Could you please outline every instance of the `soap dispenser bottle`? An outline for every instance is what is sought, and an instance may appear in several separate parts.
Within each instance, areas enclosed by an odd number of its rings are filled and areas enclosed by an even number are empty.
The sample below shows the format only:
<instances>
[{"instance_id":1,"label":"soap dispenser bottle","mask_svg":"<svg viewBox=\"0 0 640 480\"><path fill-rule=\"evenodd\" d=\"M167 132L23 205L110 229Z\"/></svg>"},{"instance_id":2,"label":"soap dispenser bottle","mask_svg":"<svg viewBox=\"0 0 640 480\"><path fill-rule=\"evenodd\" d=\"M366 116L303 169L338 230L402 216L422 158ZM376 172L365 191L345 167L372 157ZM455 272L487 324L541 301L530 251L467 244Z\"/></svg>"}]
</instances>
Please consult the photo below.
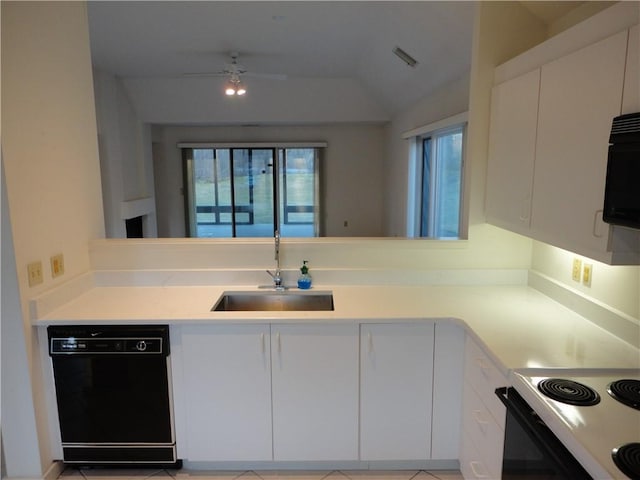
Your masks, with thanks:
<instances>
[{"instance_id":1,"label":"soap dispenser bottle","mask_svg":"<svg viewBox=\"0 0 640 480\"><path fill-rule=\"evenodd\" d=\"M312 282L312 277L308 272L309 270L305 259L301 268L300 269L301 273L298 279L297 285L299 289L310 289Z\"/></svg>"}]
</instances>

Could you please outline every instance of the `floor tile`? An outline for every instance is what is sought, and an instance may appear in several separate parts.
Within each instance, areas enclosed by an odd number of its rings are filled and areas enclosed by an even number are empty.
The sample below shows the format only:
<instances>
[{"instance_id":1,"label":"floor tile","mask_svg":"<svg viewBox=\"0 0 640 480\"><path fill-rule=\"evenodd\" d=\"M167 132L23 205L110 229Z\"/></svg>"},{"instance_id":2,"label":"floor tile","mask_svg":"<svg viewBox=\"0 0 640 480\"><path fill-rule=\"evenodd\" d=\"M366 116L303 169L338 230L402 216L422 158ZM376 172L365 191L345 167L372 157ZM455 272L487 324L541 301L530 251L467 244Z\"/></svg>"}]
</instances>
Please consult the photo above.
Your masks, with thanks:
<instances>
[{"instance_id":1,"label":"floor tile","mask_svg":"<svg viewBox=\"0 0 640 480\"><path fill-rule=\"evenodd\" d=\"M60 475L60 480L173 480L314 480L464 480L459 471L440 470L430 471L403 470L385 471L358 470L352 471L293 471L288 470L280 471L205 471L191 470L123 469L81 468L67 467Z\"/></svg>"},{"instance_id":2,"label":"floor tile","mask_svg":"<svg viewBox=\"0 0 640 480\"><path fill-rule=\"evenodd\" d=\"M262 480L321 480L327 478L333 471L288 471L284 471L256 471L256 472ZM344 476L331 479L333 480L347 480Z\"/></svg>"},{"instance_id":3,"label":"floor tile","mask_svg":"<svg viewBox=\"0 0 640 480\"><path fill-rule=\"evenodd\" d=\"M168 473L177 480L234 480L241 477L245 480L260 480L257 475L249 476L242 476L252 472L240 471L203 471L182 469L180 470L168 470Z\"/></svg>"},{"instance_id":4,"label":"floor tile","mask_svg":"<svg viewBox=\"0 0 640 480\"><path fill-rule=\"evenodd\" d=\"M243 472L240 476L236 477L237 480L261 480L261 478L256 472L252 471L245 471L247 472Z\"/></svg>"},{"instance_id":5,"label":"floor tile","mask_svg":"<svg viewBox=\"0 0 640 480\"><path fill-rule=\"evenodd\" d=\"M59 478L66 477L75 477L77 476L82 477L82 474L78 469L74 468L66 467L62 472L59 477Z\"/></svg>"},{"instance_id":6,"label":"floor tile","mask_svg":"<svg viewBox=\"0 0 640 480\"><path fill-rule=\"evenodd\" d=\"M464 480L464 478L460 472L456 470L435 470L431 471L421 471L411 480Z\"/></svg>"},{"instance_id":7,"label":"floor tile","mask_svg":"<svg viewBox=\"0 0 640 480\"><path fill-rule=\"evenodd\" d=\"M382 471L360 470L355 471L344 471L343 473L348 476L352 480L410 480L419 472L416 470L404 470Z\"/></svg>"},{"instance_id":8,"label":"floor tile","mask_svg":"<svg viewBox=\"0 0 640 480\"><path fill-rule=\"evenodd\" d=\"M338 471L333 471L323 478L322 480L349 480L349 478L344 472Z\"/></svg>"},{"instance_id":9,"label":"floor tile","mask_svg":"<svg viewBox=\"0 0 640 480\"><path fill-rule=\"evenodd\" d=\"M99 468L84 468L78 469L68 468L63 471L62 476L72 476L78 479L77 475L87 480L108 480L112 479L123 480L143 480L151 477L156 478L160 478L165 477L170 480L169 474L164 469L121 469Z\"/></svg>"}]
</instances>

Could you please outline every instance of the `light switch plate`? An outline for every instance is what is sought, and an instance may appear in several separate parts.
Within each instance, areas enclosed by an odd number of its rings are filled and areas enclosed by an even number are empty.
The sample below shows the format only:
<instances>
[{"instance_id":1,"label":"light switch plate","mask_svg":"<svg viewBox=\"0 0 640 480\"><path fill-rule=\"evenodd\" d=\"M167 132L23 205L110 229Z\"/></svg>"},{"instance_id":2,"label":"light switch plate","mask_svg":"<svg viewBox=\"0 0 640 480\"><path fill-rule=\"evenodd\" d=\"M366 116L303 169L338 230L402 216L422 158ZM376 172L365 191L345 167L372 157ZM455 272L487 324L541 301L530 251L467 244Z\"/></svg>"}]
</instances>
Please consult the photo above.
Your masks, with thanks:
<instances>
[{"instance_id":1,"label":"light switch plate","mask_svg":"<svg viewBox=\"0 0 640 480\"><path fill-rule=\"evenodd\" d=\"M28 274L28 283L30 287L36 286L37 285L43 283L42 262L40 261L30 262L27 266Z\"/></svg>"}]
</instances>

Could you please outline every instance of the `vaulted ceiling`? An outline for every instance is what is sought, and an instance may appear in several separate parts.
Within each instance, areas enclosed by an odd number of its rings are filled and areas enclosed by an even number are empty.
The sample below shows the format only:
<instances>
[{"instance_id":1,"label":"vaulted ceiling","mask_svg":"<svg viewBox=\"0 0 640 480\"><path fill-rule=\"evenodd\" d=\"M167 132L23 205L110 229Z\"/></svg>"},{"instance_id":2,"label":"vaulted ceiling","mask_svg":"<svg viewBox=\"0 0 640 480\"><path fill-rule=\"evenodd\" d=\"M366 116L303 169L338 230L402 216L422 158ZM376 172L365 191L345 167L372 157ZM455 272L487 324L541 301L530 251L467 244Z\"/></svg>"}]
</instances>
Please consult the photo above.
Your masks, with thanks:
<instances>
[{"instance_id":1,"label":"vaulted ceiling","mask_svg":"<svg viewBox=\"0 0 640 480\"><path fill-rule=\"evenodd\" d=\"M261 74L266 73L287 75L287 80L246 77L247 84L261 85L263 95L268 95L269 88L285 89L288 81L300 87L306 81L332 80L337 88L353 82L390 117L422 97L468 74L470 67L474 10L474 3L465 1L145 1L90 1L88 5L92 54L94 67L132 82L131 93L148 91L159 82L176 86L192 80L185 73L221 71L229 60L229 52L239 52L239 60L250 73ZM534 2L525 2L536 15L551 17L583 2L550 2L554 4L571 4L545 8ZM417 60L416 67L410 67L391 52L397 45ZM206 77L212 89L221 90L224 78ZM183 87L181 95L196 94L197 88Z\"/></svg>"}]
</instances>

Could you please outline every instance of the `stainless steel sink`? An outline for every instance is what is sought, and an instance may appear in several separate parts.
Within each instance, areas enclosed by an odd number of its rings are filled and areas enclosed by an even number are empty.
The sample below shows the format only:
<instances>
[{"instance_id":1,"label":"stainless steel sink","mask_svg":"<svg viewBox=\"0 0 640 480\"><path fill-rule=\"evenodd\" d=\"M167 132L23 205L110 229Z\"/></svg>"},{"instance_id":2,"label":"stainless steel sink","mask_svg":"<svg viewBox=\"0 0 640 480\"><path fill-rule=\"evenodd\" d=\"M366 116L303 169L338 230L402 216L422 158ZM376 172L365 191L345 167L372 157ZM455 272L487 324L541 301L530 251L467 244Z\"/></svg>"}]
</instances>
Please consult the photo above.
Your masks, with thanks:
<instances>
[{"instance_id":1,"label":"stainless steel sink","mask_svg":"<svg viewBox=\"0 0 640 480\"><path fill-rule=\"evenodd\" d=\"M334 307L332 291L312 291L308 292L296 291L273 291L257 292L241 291L239 292L224 292L212 308L211 311L333 311Z\"/></svg>"}]
</instances>

